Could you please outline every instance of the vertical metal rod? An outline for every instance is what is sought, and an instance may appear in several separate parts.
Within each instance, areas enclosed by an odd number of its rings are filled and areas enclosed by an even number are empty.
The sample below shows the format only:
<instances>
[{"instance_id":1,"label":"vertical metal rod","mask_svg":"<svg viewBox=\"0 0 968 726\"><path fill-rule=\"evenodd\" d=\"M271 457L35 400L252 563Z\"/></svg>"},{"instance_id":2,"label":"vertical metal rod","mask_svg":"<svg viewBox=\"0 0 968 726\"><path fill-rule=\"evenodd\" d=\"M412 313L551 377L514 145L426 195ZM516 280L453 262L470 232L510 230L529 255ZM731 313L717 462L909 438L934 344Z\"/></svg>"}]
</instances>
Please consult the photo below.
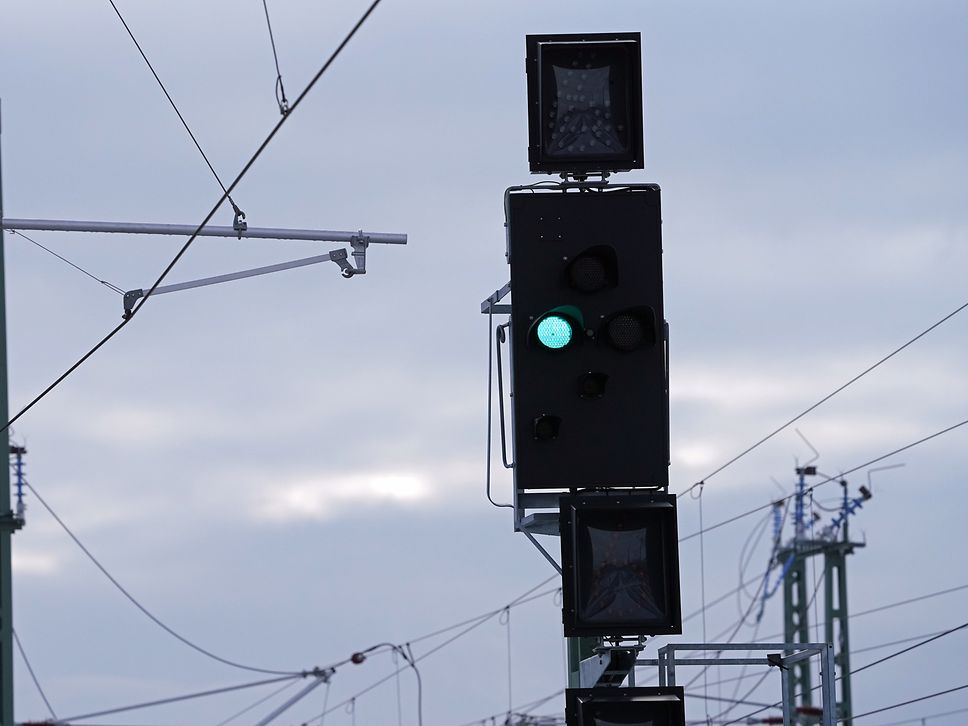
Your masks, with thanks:
<instances>
[{"instance_id":1,"label":"vertical metal rod","mask_svg":"<svg viewBox=\"0 0 968 726\"><path fill-rule=\"evenodd\" d=\"M833 644L827 643L821 655L821 672L823 695L823 726L834 726L837 722L837 715L835 677L835 656Z\"/></svg>"},{"instance_id":2,"label":"vertical metal rod","mask_svg":"<svg viewBox=\"0 0 968 726\"><path fill-rule=\"evenodd\" d=\"M566 642L568 661L568 688L577 688L581 686L580 679L580 665L579 642L578 638L566 638Z\"/></svg>"},{"instance_id":3,"label":"vertical metal rod","mask_svg":"<svg viewBox=\"0 0 968 726\"><path fill-rule=\"evenodd\" d=\"M0 474L0 724L14 724L13 691L12 594L12 575L11 536L14 529L14 517L10 507L10 471L6 461ZM0 231L0 416L5 423L9 420L6 314L5 305L5 266L4 258L5 234ZM0 220L3 219L2 169L2 153L0 153ZM9 432L4 434L3 451L8 451ZM0 134L2 134L2 121L0 121Z\"/></svg>"},{"instance_id":4,"label":"vertical metal rod","mask_svg":"<svg viewBox=\"0 0 968 726\"><path fill-rule=\"evenodd\" d=\"M782 712L783 714L783 722L784 726L793 726L793 705L791 697L790 679L789 672L787 667L781 667Z\"/></svg>"},{"instance_id":5,"label":"vertical metal rod","mask_svg":"<svg viewBox=\"0 0 968 726\"><path fill-rule=\"evenodd\" d=\"M837 622L837 638L828 638L827 642L833 644L836 650L834 654L834 662L841 675L840 683L840 706L838 716L849 726L853 723L852 694L850 655L849 622L847 583L847 550L836 550L831 552L831 560L837 561L836 574L837 609L827 613L827 620ZM834 583L830 582L827 587L834 587Z\"/></svg>"},{"instance_id":6,"label":"vertical metal rod","mask_svg":"<svg viewBox=\"0 0 968 726\"><path fill-rule=\"evenodd\" d=\"M798 480L795 499L794 516L794 541L798 542L803 539L803 493L805 482L805 477L802 471L798 472Z\"/></svg>"}]
</instances>

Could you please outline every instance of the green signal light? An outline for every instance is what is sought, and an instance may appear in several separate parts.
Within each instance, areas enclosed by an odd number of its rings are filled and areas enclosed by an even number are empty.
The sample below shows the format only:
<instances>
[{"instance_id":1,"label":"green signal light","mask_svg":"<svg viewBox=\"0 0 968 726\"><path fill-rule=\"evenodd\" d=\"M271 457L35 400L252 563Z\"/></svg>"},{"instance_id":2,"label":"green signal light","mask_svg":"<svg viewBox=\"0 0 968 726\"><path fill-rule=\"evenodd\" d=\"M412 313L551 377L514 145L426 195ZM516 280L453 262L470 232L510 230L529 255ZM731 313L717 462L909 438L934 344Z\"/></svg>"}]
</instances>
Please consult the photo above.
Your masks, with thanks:
<instances>
[{"instance_id":1,"label":"green signal light","mask_svg":"<svg viewBox=\"0 0 968 726\"><path fill-rule=\"evenodd\" d=\"M566 346L571 342L573 335L572 326L565 317L558 315L549 315L543 319L538 323L536 332L538 341L547 348L558 350Z\"/></svg>"}]
</instances>

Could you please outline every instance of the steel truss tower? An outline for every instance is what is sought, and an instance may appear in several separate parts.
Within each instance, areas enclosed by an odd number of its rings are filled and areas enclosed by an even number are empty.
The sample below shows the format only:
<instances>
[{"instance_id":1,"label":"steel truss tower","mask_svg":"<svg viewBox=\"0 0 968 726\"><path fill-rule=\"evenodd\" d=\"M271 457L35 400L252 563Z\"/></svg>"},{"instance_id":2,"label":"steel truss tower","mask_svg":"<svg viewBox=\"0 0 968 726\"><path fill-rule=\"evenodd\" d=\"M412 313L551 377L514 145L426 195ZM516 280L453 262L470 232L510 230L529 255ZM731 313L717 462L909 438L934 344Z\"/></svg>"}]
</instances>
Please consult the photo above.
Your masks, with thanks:
<instances>
[{"instance_id":1,"label":"steel truss tower","mask_svg":"<svg viewBox=\"0 0 968 726\"><path fill-rule=\"evenodd\" d=\"M847 496L846 481L841 480L844 496L841 514L829 525L813 536L804 524L803 498L806 490L804 477L817 474L815 466L796 469L799 479L796 495L795 538L777 552L777 561L785 564L786 573L783 584L784 612L784 638L785 642L810 643L810 610L818 594L819 582L815 588L810 587L807 565L810 557L823 555L824 620L824 642L834 645L834 661L838 676L836 684L836 719L850 725L852 714L850 670L846 556L865 543L849 541L847 518L871 495L862 487L863 497L850 501ZM819 722L819 710L813 706L813 686L809 660L792 665L785 696L790 703L796 704L797 723L812 724Z\"/></svg>"}]
</instances>

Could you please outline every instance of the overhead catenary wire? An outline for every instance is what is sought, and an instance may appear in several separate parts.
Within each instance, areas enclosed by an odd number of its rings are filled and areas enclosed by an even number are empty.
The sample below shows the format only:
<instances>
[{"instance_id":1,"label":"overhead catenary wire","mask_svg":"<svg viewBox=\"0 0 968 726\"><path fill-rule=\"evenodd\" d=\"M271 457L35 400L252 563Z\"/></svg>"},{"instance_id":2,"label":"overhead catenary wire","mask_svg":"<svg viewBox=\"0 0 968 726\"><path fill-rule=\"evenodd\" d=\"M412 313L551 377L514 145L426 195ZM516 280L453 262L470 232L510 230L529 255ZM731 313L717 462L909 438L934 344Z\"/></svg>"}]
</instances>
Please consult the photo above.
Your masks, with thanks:
<instances>
[{"instance_id":1,"label":"overhead catenary wire","mask_svg":"<svg viewBox=\"0 0 968 726\"><path fill-rule=\"evenodd\" d=\"M854 613L848 614L848 619L852 619L923 601L944 595L968 589L968 584L964 584L959 586L953 587L890 603ZM762 641L768 642L778 637L782 637L782 633L776 633L762 637Z\"/></svg>"},{"instance_id":2,"label":"overhead catenary wire","mask_svg":"<svg viewBox=\"0 0 968 726\"><path fill-rule=\"evenodd\" d=\"M968 588L968 584L966 584L891 603L848 615L848 619L859 617L911 604L942 595L959 591ZM910 642L914 640L924 641L915 646L915 648L963 628L967 624L955 627L945 631L929 633L852 650L850 651L852 655ZM781 633L774 633L759 639L766 643L784 635ZM881 661L876 661L851 672L851 675L864 669L877 665ZM892 658L901 653L906 652L906 649L889 656L885 660ZM738 679L725 679L722 683L734 681ZM817 593L817 587L813 593L814 598Z\"/></svg>"},{"instance_id":3,"label":"overhead catenary wire","mask_svg":"<svg viewBox=\"0 0 968 726\"><path fill-rule=\"evenodd\" d=\"M399 645L391 643L378 643L362 653L388 649L392 653L394 666L398 661L398 657L404 661L415 673L417 689L417 706L418 726L422 726L423 720L423 708L422 704L423 696L423 689L422 678L412 651L410 642L403 645ZM396 668L392 675L399 684L399 675L405 668ZM319 718L324 718L327 712L325 706ZM355 704L355 698L351 700L351 704ZM398 706L399 704L399 691L398 693Z\"/></svg>"},{"instance_id":4,"label":"overhead catenary wire","mask_svg":"<svg viewBox=\"0 0 968 726\"><path fill-rule=\"evenodd\" d=\"M445 627L408 640L409 643L414 644L438 636L469 624L483 620L487 620L499 615L508 608L512 608L541 598L553 593L559 592L560 588L553 588L534 594L537 590L557 578L557 573L542 581L525 593L504 606L488 611Z\"/></svg>"},{"instance_id":5,"label":"overhead catenary wire","mask_svg":"<svg viewBox=\"0 0 968 726\"><path fill-rule=\"evenodd\" d=\"M148 58L134 34L113 0L108 0L132 41L160 87L188 134L233 208L236 214L244 217L239 208L232 199L222 180L205 153L193 132Z\"/></svg>"},{"instance_id":6,"label":"overhead catenary wire","mask_svg":"<svg viewBox=\"0 0 968 726\"><path fill-rule=\"evenodd\" d=\"M752 640L757 638L762 623L762 619L758 619L754 622ZM756 689L762 681L761 680L741 698L748 698ZM741 683L736 683L732 694L732 698L736 698L741 686ZM742 667L741 673L745 673L748 667L745 663ZM732 709L727 709L726 714ZM723 715L722 712L718 717ZM743 622L745 625L745 618Z\"/></svg>"},{"instance_id":7,"label":"overhead catenary wire","mask_svg":"<svg viewBox=\"0 0 968 726\"><path fill-rule=\"evenodd\" d=\"M40 696L52 717L56 720L57 716L33 669L24 649L19 636L16 630L12 629L13 638L21 657L36 688Z\"/></svg>"},{"instance_id":8,"label":"overhead catenary wire","mask_svg":"<svg viewBox=\"0 0 968 726\"><path fill-rule=\"evenodd\" d=\"M727 468L832 398L926 335L958 314L968 307L968 301L961 305L892 351L833 391L799 413L768 434L715 469L700 480L689 487L678 495L680 497L700 484L707 481Z\"/></svg>"},{"instance_id":9,"label":"overhead catenary wire","mask_svg":"<svg viewBox=\"0 0 968 726\"><path fill-rule=\"evenodd\" d=\"M756 577L748 580L736 588L729 591L709 602L704 606L697 609L688 615L683 617L681 622L684 623L703 614L708 609L726 600L738 592L741 588L760 580L762 578ZM716 640L732 629L737 628L733 635L745 621L742 614L739 619L728 626L726 629L716 636ZM655 644L657 638L667 637L659 635L654 637L652 643ZM644 667L636 665L636 668Z\"/></svg>"},{"instance_id":10,"label":"overhead catenary wire","mask_svg":"<svg viewBox=\"0 0 968 726\"><path fill-rule=\"evenodd\" d=\"M276 696L293 687L299 681L292 679L248 706L234 713L230 716L216 724L216 726L224 726L232 721L249 712Z\"/></svg>"},{"instance_id":11,"label":"overhead catenary wire","mask_svg":"<svg viewBox=\"0 0 968 726\"><path fill-rule=\"evenodd\" d=\"M414 672L416 678L417 692L417 718L418 726L423 726L423 687L422 678L409 643L404 646L398 647L398 651Z\"/></svg>"},{"instance_id":12,"label":"overhead catenary wire","mask_svg":"<svg viewBox=\"0 0 968 726\"><path fill-rule=\"evenodd\" d=\"M276 45L269 15L267 4L267 0L263 0L263 4L268 31L277 75L275 88L276 98L281 115L285 115L289 111L289 107L284 88L278 57Z\"/></svg>"},{"instance_id":13,"label":"overhead catenary wire","mask_svg":"<svg viewBox=\"0 0 968 726\"><path fill-rule=\"evenodd\" d=\"M330 694L331 686L331 682L326 684L326 689L324 695L323 705L322 708L323 716L321 716L320 722L321 726L326 712Z\"/></svg>"},{"instance_id":14,"label":"overhead catenary wire","mask_svg":"<svg viewBox=\"0 0 968 726\"><path fill-rule=\"evenodd\" d=\"M901 702L852 716L852 719L857 719L884 712L915 703L920 702L966 689L968 689L968 684L962 685ZM839 718L837 722L845 720Z\"/></svg>"},{"instance_id":15,"label":"overhead catenary wire","mask_svg":"<svg viewBox=\"0 0 968 726\"><path fill-rule=\"evenodd\" d=\"M750 604L745 612L740 615L739 619L719 633L714 636L713 642L719 643L728 631L729 635L726 638L725 643L732 643L742 628L746 623L750 613L757 600L755 596L751 600ZM704 676L712 665L705 665L698 674L684 685L687 689L702 677L704 680L704 692L708 687ZM756 632L758 631L759 623L755 623L754 630L753 642L756 642ZM766 582L761 580L757 595L764 586ZM721 656L721 652L717 652L715 656L717 658ZM703 641L708 643L704 634ZM815 588L814 597L817 591Z\"/></svg>"},{"instance_id":16,"label":"overhead catenary wire","mask_svg":"<svg viewBox=\"0 0 968 726\"><path fill-rule=\"evenodd\" d=\"M770 671L765 671L763 677L741 698L723 698L719 696L708 696L701 693L690 693L688 698L700 698L706 701L716 701L733 704L729 710L731 710L737 706L762 706L769 709L770 704L746 700L753 691L755 691L770 673ZM717 719L723 716L728 710L720 713L714 716L711 716L695 723L715 723Z\"/></svg>"},{"instance_id":17,"label":"overhead catenary wire","mask_svg":"<svg viewBox=\"0 0 968 726\"><path fill-rule=\"evenodd\" d=\"M126 325L132 320L191 246L231 192L242 180L295 110L329 68L349 42L356 34L382 0L373 0L364 13L305 87L291 106L290 111L277 122L249 159L235 178L191 235L129 314L86 353L4 424L3 430L7 429L22 416L53 390L108 342Z\"/></svg>"},{"instance_id":18,"label":"overhead catenary wire","mask_svg":"<svg viewBox=\"0 0 968 726\"><path fill-rule=\"evenodd\" d=\"M860 617L875 613L880 612L968 589L968 583L893 602L849 614L848 619ZM852 654L859 653L905 643L942 634L935 632L862 648L850 650ZM711 607L726 600L737 592L742 587L762 578L757 577L750 580L709 602L707 607ZM743 622L741 618L714 637L718 640L735 627L734 636ZM783 635L782 633L773 633L758 639L765 642L770 642ZM684 622L699 616L704 609L700 608L683 618ZM731 678L712 682L709 685L735 682L739 678ZM755 673L742 678L756 677ZM819 590L815 588L813 594L814 598ZM636 666L637 670L648 666Z\"/></svg>"},{"instance_id":19,"label":"overhead catenary wire","mask_svg":"<svg viewBox=\"0 0 968 726\"><path fill-rule=\"evenodd\" d=\"M756 596L751 600L746 612L740 616L736 622L714 637L714 642L719 642L723 635L732 628L732 631L725 642L731 644L745 623L757 601ZM687 683L685 687L688 688L701 678L705 678L706 674L711 666L706 664L697 675ZM764 582L761 581L757 594L764 587ZM717 652L716 657L721 657L721 652ZM703 637L704 642L709 642Z\"/></svg>"},{"instance_id":20,"label":"overhead catenary wire","mask_svg":"<svg viewBox=\"0 0 968 726\"><path fill-rule=\"evenodd\" d=\"M954 633L968 628L968 622L965 622L906 648L899 650L865 665L851 670L848 675L852 676L922 647ZM782 700L758 710L746 714L736 719L729 721L724 725L746 722L750 718L769 708L774 708L782 705ZM935 694L924 698L928 698L957 690L961 687ZM843 680L844 675L835 676L835 681ZM907 704L908 702L888 707L885 710ZM821 684L809 690L815 691L821 689ZM870 715L881 710L870 712L861 715ZM859 718L858 715L852 718Z\"/></svg>"},{"instance_id":21,"label":"overhead catenary wire","mask_svg":"<svg viewBox=\"0 0 968 726\"><path fill-rule=\"evenodd\" d=\"M958 586L947 588L922 595L886 604L848 615L849 619L887 610L919 602L936 597L968 589L968 583ZM923 639L935 639L959 628L953 628L948 630L923 634L906 638L853 649L850 651L852 655L915 641L931 642ZM751 673L742 676L723 679L709 683L710 686L731 683L757 677L758 673ZM736 593L736 588L708 604L710 606L722 601ZM775 633L760 638L765 642L769 642L781 637L783 633ZM696 611L682 621L697 616L700 611ZM729 631L736 623L727 628L723 633ZM649 667L636 665L637 669ZM692 694L697 697L704 697L700 694ZM472 722L462 726L471 726Z\"/></svg>"},{"instance_id":22,"label":"overhead catenary wire","mask_svg":"<svg viewBox=\"0 0 968 726\"><path fill-rule=\"evenodd\" d=\"M683 623L701 615L707 608L711 608L720 603L728 599L747 586L759 581L762 578L759 576L747 579L735 588L710 601L703 607L702 606L681 619Z\"/></svg>"},{"instance_id":23,"label":"overhead catenary wire","mask_svg":"<svg viewBox=\"0 0 968 726\"><path fill-rule=\"evenodd\" d=\"M511 709L511 715L525 715L555 698L564 694L564 689L559 689L548 695L540 698L520 705ZM489 720L504 717L507 713L503 711L469 721L460 724L460 726L476 726Z\"/></svg>"},{"instance_id":24,"label":"overhead catenary wire","mask_svg":"<svg viewBox=\"0 0 968 726\"><path fill-rule=\"evenodd\" d=\"M751 598L750 592L745 587L747 569L751 563L757 547L770 521L772 513L768 512L750 531L741 549L738 565L738 579L741 584L736 590L738 610L743 613L741 593ZM752 578L750 582L755 582L758 578ZM771 553L770 563L774 557Z\"/></svg>"},{"instance_id":25,"label":"overhead catenary wire","mask_svg":"<svg viewBox=\"0 0 968 726\"><path fill-rule=\"evenodd\" d=\"M234 661L218 655L198 645L176 631L165 623L147 608L124 587L104 566L82 542L31 484L25 480L25 485L56 522L61 527L84 554L121 594L149 619L168 634L193 650L219 663L246 671L269 674L302 677L304 671L286 671L256 667Z\"/></svg>"},{"instance_id":26,"label":"overhead catenary wire","mask_svg":"<svg viewBox=\"0 0 968 726\"><path fill-rule=\"evenodd\" d=\"M729 591L709 602L705 607L701 607L681 619L683 623L703 614L705 610L714 606L726 600L732 596L743 587L761 580L759 576L746 581L736 588ZM741 615L740 619L734 622L727 628L715 637L719 638L731 629L740 625L745 621ZM636 665L635 668L640 668L645 667ZM660 635L655 638L665 637ZM655 639L653 639L653 644L655 643Z\"/></svg>"},{"instance_id":27,"label":"overhead catenary wire","mask_svg":"<svg viewBox=\"0 0 968 726\"><path fill-rule=\"evenodd\" d=\"M512 655L511 613L509 606L504 611L499 618L499 622L506 627L507 672L508 716L510 716L512 709L513 698Z\"/></svg>"},{"instance_id":28,"label":"overhead catenary wire","mask_svg":"<svg viewBox=\"0 0 968 726\"><path fill-rule=\"evenodd\" d=\"M911 723L923 724L928 720L952 715L956 715L968 712L968 708L960 708L962 709L953 710L940 713L929 714L905 720L892 722L887 724L882 724L882 726L901 726L905 724L913 724Z\"/></svg>"},{"instance_id":29,"label":"overhead catenary wire","mask_svg":"<svg viewBox=\"0 0 968 726\"><path fill-rule=\"evenodd\" d=\"M414 656L414 663L424 660L499 615L507 609L529 602L557 591L557 588L536 595L532 594L553 579L558 578L556 574L539 583L505 605L475 618L469 619L427 635L407 641L408 646L421 640L448 632L464 625L467 625L456 634L418 655ZM409 666L404 666L377 680L340 702L328 708L324 712L307 723L321 723L327 714L353 703L362 696L394 678L396 674Z\"/></svg>"},{"instance_id":30,"label":"overhead catenary wire","mask_svg":"<svg viewBox=\"0 0 968 726\"><path fill-rule=\"evenodd\" d=\"M968 419L961 421L908 444L897 448L887 453L876 457L864 463L843 471L840 476L827 478L807 488L804 493L810 493L821 486L840 479L847 475L860 470L943 435L968 424ZM681 543L740 520L774 506L777 502L770 503L756 507L682 537L677 540ZM784 502L795 497L795 493L777 501Z\"/></svg>"},{"instance_id":31,"label":"overhead catenary wire","mask_svg":"<svg viewBox=\"0 0 968 726\"><path fill-rule=\"evenodd\" d=\"M903 605L911 604L936 597L968 589L968 583L961 585L902 600L887 605L875 607L852 614L848 617L859 617L879 612Z\"/></svg>"},{"instance_id":32,"label":"overhead catenary wire","mask_svg":"<svg viewBox=\"0 0 968 726\"><path fill-rule=\"evenodd\" d=\"M7 229L11 233L21 237L39 248L44 250L100 284L117 293L123 295L124 291L119 287L95 275L58 253L42 244L20 231L15 229Z\"/></svg>"},{"instance_id":33,"label":"overhead catenary wire","mask_svg":"<svg viewBox=\"0 0 968 726\"><path fill-rule=\"evenodd\" d=\"M224 687L194 692L186 694L107 709L73 716L55 721L54 725L63 724L119 713L203 698L280 682L302 678L304 674L297 674L250 682Z\"/></svg>"},{"instance_id":34,"label":"overhead catenary wire","mask_svg":"<svg viewBox=\"0 0 968 726\"><path fill-rule=\"evenodd\" d=\"M851 650L851 655L862 653L891 646L943 635L952 630L945 630L877 644ZM884 726L899 726L910 723L920 722L920 718L931 718L968 712L968 708L955 711L935 714L903 721L894 722L890 724L884 724ZM757 677L762 674L749 673L742 676L732 677L710 682L709 686L731 683ZM690 697L713 700L714 701L720 700L730 702L737 702L743 705L741 700L730 698L719 698L711 696L705 696L700 693L691 693ZM472 726L481 723L480 719L464 723L459 726ZM778 704L754 704L750 703L747 705L758 705L768 708L774 707ZM559 691L541 701L549 700L564 691ZM894 607L907 603L901 602L884 607ZM520 712L524 707L518 707L514 712ZM770 636L765 640L771 640L778 636ZM711 717L715 719L720 718L723 714ZM773 670L766 670L766 675L770 674ZM706 723L705 719L695 723ZM492 716L499 716L504 714L499 713ZM749 697L744 695L743 699Z\"/></svg>"},{"instance_id":35,"label":"overhead catenary wire","mask_svg":"<svg viewBox=\"0 0 968 726\"><path fill-rule=\"evenodd\" d=\"M941 634L945 631L934 631L936 632L925 633L900 639L857 648L851 648L850 655L852 656L884 648L921 640ZM735 676L711 682L709 685L721 685L729 683L733 683L751 678L756 677L757 673L747 673L739 676ZM779 636L775 636L772 638L764 638L762 642L768 642Z\"/></svg>"},{"instance_id":36,"label":"overhead catenary wire","mask_svg":"<svg viewBox=\"0 0 968 726\"><path fill-rule=\"evenodd\" d=\"M897 651L865 665L850 671L851 675L859 673L928 644L954 633L968 628L968 621L928 638L904 649Z\"/></svg>"}]
</instances>

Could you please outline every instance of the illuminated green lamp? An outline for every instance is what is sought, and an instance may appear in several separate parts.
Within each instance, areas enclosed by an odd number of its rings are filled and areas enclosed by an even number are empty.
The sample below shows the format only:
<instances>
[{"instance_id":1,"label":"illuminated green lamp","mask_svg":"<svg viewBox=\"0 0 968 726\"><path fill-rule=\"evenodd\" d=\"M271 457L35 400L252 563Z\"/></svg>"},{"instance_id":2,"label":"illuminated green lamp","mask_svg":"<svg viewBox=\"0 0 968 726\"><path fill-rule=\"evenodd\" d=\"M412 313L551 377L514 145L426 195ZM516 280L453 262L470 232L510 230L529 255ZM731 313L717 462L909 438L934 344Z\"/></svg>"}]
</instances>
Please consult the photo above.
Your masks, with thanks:
<instances>
[{"instance_id":1,"label":"illuminated green lamp","mask_svg":"<svg viewBox=\"0 0 968 726\"><path fill-rule=\"evenodd\" d=\"M540 343L546 347L553 349L559 349L565 347L572 339L573 335L572 328L567 319L559 315L549 315L541 320L538 324L536 334Z\"/></svg>"},{"instance_id":2,"label":"illuminated green lamp","mask_svg":"<svg viewBox=\"0 0 968 726\"><path fill-rule=\"evenodd\" d=\"M576 332L582 329L582 316L580 311L572 306L561 306L550 311L538 319L532 329L532 335L542 347L552 350L560 350L576 342L575 338Z\"/></svg>"}]
</instances>

